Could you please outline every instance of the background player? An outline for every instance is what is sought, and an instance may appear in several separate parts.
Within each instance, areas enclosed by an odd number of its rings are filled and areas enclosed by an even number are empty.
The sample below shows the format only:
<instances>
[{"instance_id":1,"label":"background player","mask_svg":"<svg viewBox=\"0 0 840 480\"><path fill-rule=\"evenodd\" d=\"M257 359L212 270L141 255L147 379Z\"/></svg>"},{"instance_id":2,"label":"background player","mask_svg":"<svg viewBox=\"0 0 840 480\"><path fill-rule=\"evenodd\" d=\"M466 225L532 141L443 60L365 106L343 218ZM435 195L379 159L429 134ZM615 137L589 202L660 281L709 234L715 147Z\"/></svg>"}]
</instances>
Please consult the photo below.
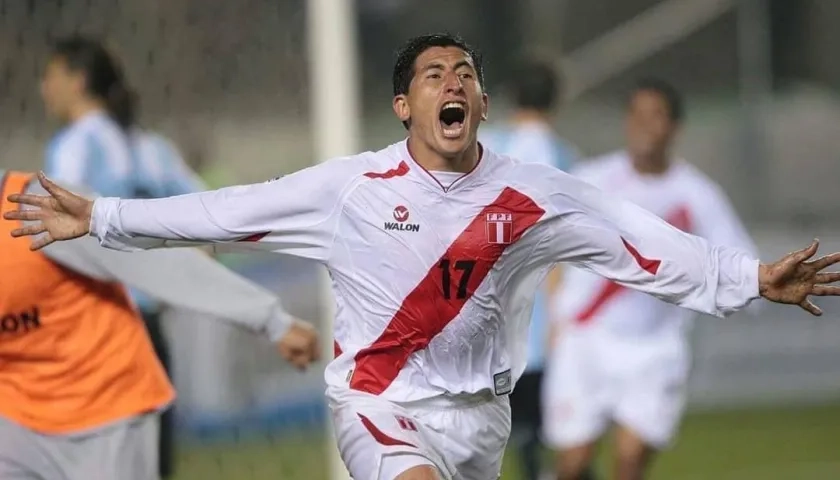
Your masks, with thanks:
<instances>
[{"instance_id":1,"label":"background player","mask_svg":"<svg viewBox=\"0 0 840 480\"><path fill-rule=\"evenodd\" d=\"M38 235L31 248L93 233L105 247L120 249L153 248L207 242L226 249L263 249L320 261L328 268L336 296L336 357L326 369L327 390L340 454L353 477L408 480L447 478L484 480L498 477L510 429L509 393L524 369L527 332L535 290L555 263L569 262L681 306L721 316L737 311L759 296L821 314L809 295L840 295L840 287L825 285L840 279L840 273L822 273L823 269L840 261L840 252L811 261L819 242L766 265L742 250L714 245L676 229L637 206L609 195L556 169L499 156L477 144L477 130L488 109L480 56L461 40L447 35L426 35L411 39L401 50L394 68L394 113L410 132L407 139L380 150L328 161L269 182L154 200L86 199L39 177L50 195L11 195L8 200L38 207L4 213L6 219L37 222L10 232L13 236Z\"/></svg>"},{"instance_id":2,"label":"background player","mask_svg":"<svg viewBox=\"0 0 840 480\"><path fill-rule=\"evenodd\" d=\"M615 479L641 479L655 451L667 446L675 432L683 412L690 357L687 335L690 321L697 314L638 292L634 292L584 270L569 268L557 303L557 311L564 322L559 329L561 334L551 357L545 392L546 436L552 447L560 450L560 479L578 479L595 454L598 440L615 422ZM629 98L626 121L627 148L581 164L572 173L587 182L642 206L683 231L707 238L712 244L731 246L756 254L756 248L720 187L694 167L673 155L673 143L684 117L684 104L677 89L662 80L645 79L638 82Z\"/></svg>"},{"instance_id":3,"label":"background player","mask_svg":"<svg viewBox=\"0 0 840 480\"><path fill-rule=\"evenodd\" d=\"M579 158L578 151L556 133L554 127L555 116L564 96L562 79L549 63L536 60L528 60L516 67L510 76L509 93L514 103L514 109L504 125L484 127L480 133L480 142L494 151L528 162L538 163L555 167L565 171ZM518 448L524 479L537 480L541 473L542 443L540 439L542 428L540 399L546 348L548 344L550 306L548 301L559 285L559 268L548 273L545 284L536 292L529 333L526 367L510 397L512 416L511 442Z\"/></svg>"},{"instance_id":4,"label":"background player","mask_svg":"<svg viewBox=\"0 0 840 480\"><path fill-rule=\"evenodd\" d=\"M174 305L224 318L275 341L282 357L302 368L317 358L318 342L313 328L288 316L275 296L231 272L203 254L193 250L146 252L128 254L101 249L93 239L83 238L32 252L29 239L14 239L7 234L21 223L0 219L0 264L8 274L0 278L0 311L3 319L0 335L0 475L2 479L109 480L149 480L158 478L157 444L158 414L174 400L174 392L155 355L143 324L121 285L132 285ZM31 174L1 171L3 196L24 191L43 192L37 182L30 188ZM2 201L3 213L14 211L17 205Z\"/></svg>"},{"instance_id":5,"label":"background player","mask_svg":"<svg viewBox=\"0 0 840 480\"><path fill-rule=\"evenodd\" d=\"M80 36L72 36L56 41L44 74L41 92L47 112L63 125L48 147L45 172L59 181L86 187L102 195L132 198L151 198L178 195L202 190L203 186L197 177L184 163L174 146L162 137L137 126L137 99L117 58L99 40ZM143 292L132 288L132 297L142 314L157 354L168 374L170 370L171 356L160 322L161 305ZM167 479L174 471L174 412L170 407L162 416L160 435L160 451L161 475Z\"/></svg>"}]
</instances>

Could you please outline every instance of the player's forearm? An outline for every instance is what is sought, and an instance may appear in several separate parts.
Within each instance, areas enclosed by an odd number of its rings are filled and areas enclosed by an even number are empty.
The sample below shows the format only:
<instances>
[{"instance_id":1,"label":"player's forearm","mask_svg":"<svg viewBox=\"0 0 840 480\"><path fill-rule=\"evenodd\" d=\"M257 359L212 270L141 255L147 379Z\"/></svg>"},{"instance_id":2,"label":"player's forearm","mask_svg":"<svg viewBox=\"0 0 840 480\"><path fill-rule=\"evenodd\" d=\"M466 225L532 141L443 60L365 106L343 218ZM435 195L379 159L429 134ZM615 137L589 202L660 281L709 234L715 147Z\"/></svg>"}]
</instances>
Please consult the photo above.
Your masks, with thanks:
<instances>
[{"instance_id":1,"label":"player's forearm","mask_svg":"<svg viewBox=\"0 0 840 480\"><path fill-rule=\"evenodd\" d=\"M48 258L62 266L85 276L104 281L117 281L139 289L165 303L206 314L211 317L225 320L254 332L267 335L273 341L283 336L291 324L292 318L283 308L279 298L263 288L236 274L204 254L194 249L129 253L119 252L103 249L92 238L80 238L65 242L56 242L46 247L43 252Z\"/></svg>"},{"instance_id":2,"label":"player's forearm","mask_svg":"<svg viewBox=\"0 0 840 480\"><path fill-rule=\"evenodd\" d=\"M157 253L178 254L177 268L181 268L189 275L183 275L180 282L172 278L136 286L166 303L228 320L233 323L258 333L267 335L270 340L277 341L285 334L292 322L292 317L285 311L279 298L263 288L241 277L205 255L192 249L168 252L148 252Z\"/></svg>"},{"instance_id":3,"label":"player's forearm","mask_svg":"<svg viewBox=\"0 0 840 480\"><path fill-rule=\"evenodd\" d=\"M738 249L713 245L699 237L687 234L673 227L655 215L633 204L610 197L602 192L577 184L580 191L576 193L580 201L564 222L557 223L554 234L563 237L570 246L562 255L565 259L628 287L650 294L670 303L715 316L724 316L743 308L758 296L758 260L748 252Z\"/></svg>"},{"instance_id":4,"label":"player's forearm","mask_svg":"<svg viewBox=\"0 0 840 480\"><path fill-rule=\"evenodd\" d=\"M228 205L224 205L225 193L220 190L160 199L144 200L129 200L113 198L100 198L95 201L91 216L91 234L97 238L104 247L120 250L133 250L206 243L229 242L243 239L251 233L244 224L228 221L238 213L247 218L244 212L236 212Z\"/></svg>"},{"instance_id":5,"label":"player's forearm","mask_svg":"<svg viewBox=\"0 0 840 480\"><path fill-rule=\"evenodd\" d=\"M219 318L258 333L267 335L271 340L277 340L283 335L291 324L292 318L283 308L279 298L263 288L238 275L204 254L193 249L129 253L111 252L98 247L103 262L116 278L122 282L137 288L167 304L203 313L214 318Z\"/></svg>"},{"instance_id":6,"label":"player's forearm","mask_svg":"<svg viewBox=\"0 0 840 480\"><path fill-rule=\"evenodd\" d=\"M683 262L678 258L663 263L663 272L660 279L658 274L657 284L661 285L666 300L677 299L673 303L697 311L721 317L729 315L745 308L754 300L759 298L759 260L746 251L730 247L710 246L706 244L705 249L704 262ZM670 292L673 288L675 295Z\"/></svg>"}]
</instances>

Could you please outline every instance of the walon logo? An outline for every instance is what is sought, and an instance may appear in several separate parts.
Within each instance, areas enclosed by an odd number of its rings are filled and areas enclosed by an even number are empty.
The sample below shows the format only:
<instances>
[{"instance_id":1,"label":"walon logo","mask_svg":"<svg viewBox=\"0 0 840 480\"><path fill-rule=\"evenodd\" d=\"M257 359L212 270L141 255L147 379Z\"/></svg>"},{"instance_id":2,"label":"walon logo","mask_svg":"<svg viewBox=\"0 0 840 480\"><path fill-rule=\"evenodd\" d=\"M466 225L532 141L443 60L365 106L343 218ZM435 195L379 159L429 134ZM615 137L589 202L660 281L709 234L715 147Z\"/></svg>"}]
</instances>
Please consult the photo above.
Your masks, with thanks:
<instances>
[{"instance_id":1,"label":"walon logo","mask_svg":"<svg viewBox=\"0 0 840 480\"><path fill-rule=\"evenodd\" d=\"M419 224L407 223L410 216L409 210L404 205L399 205L393 209L393 214L394 222L384 222L384 229L387 231L401 231L418 232L420 227Z\"/></svg>"}]
</instances>

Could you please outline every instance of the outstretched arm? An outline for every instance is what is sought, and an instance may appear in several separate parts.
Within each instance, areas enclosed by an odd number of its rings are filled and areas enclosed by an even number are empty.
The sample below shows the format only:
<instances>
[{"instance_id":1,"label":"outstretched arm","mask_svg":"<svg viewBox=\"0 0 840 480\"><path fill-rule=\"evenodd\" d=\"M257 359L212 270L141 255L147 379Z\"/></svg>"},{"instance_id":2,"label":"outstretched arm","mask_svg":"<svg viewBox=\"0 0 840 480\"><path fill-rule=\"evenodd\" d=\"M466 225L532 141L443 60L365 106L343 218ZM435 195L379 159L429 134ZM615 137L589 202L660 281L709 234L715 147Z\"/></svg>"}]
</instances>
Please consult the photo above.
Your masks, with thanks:
<instances>
[{"instance_id":1,"label":"outstretched arm","mask_svg":"<svg viewBox=\"0 0 840 480\"><path fill-rule=\"evenodd\" d=\"M10 201L39 207L35 210L10 212L6 218L39 222L12 233L16 235L44 235L32 245L36 250L55 240L65 240L89 233L98 238L102 245L112 249L129 250L188 245L198 243L223 244L229 249L248 249L259 248L321 261L326 260L332 247L344 192L354 180L353 163L346 160L335 160L302 170L270 182L152 200L127 200L115 198L99 198L94 201L72 194L39 174L39 180L50 196L26 194L9 196Z\"/></svg>"},{"instance_id":2,"label":"outstretched arm","mask_svg":"<svg viewBox=\"0 0 840 480\"><path fill-rule=\"evenodd\" d=\"M840 274L820 272L825 268L840 261L840 254L834 254L812 261L807 261L817 252L818 242L801 251L792 253L771 264L762 264L751 254L741 249L714 245L701 238L681 232L649 212L628 202L617 199L579 180L563 174L556 174L545 183L550 211L542 228L545 240L536 253L551 262L570 262L623 285L655 296L665 301L708 314L724 316L742 308L760 296L776 302L799 305L816 316L822 312L807 299L809 295L840 295L840 288L825 284L840 280Z\"/></svg>"}]
</instances>

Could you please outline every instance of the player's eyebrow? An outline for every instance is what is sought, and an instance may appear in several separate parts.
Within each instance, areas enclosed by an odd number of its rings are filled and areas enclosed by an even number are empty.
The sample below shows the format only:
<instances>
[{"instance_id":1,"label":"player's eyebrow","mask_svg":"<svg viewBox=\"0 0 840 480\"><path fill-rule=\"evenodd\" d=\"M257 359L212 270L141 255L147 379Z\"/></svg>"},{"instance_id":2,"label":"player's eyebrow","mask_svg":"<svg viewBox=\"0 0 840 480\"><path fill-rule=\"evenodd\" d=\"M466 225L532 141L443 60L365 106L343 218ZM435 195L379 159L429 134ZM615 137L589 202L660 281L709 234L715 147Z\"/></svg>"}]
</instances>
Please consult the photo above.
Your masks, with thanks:
<instances>
[{"instance_id":1,"label":"player's eyebrow","mask_svg":"<svg viewBox=\"0 0 840 480\"><path fill-rule=\"evenodd\" d=\"M463 59L456 63L454 67L452 69L457 70L463 67L466 67L474 71L474 67L471 62L465 59Z\"/></svg>"},{"instance_id":2,"label":"player's eyebrow","mask_svg":"<svg viewBox=\"0 0 840 480\"><path fill-rule=\"evenodd\" d=\"M445 66L441 63L437 62L433 62L431 63L426 65L422 70L422 71L426 72L428 71L437 69L438 70L444 70Z\"/></svg>"},{"instance_id":3,"label":"player's eyebrow","mask_svg":"<svg viewBox=\"0 0 840 480\"><path fill-rule=\"evenodd\" d=\"M445 70L446 66L442 63L438 62L433 62L427 65L421 70L425 72L432 70ZM459 61L453 66L452 70L457 70L464 67L471 68L469 69L474 70L473 66L468 60L464 59Z\"/></svg>"}]
</instances>

